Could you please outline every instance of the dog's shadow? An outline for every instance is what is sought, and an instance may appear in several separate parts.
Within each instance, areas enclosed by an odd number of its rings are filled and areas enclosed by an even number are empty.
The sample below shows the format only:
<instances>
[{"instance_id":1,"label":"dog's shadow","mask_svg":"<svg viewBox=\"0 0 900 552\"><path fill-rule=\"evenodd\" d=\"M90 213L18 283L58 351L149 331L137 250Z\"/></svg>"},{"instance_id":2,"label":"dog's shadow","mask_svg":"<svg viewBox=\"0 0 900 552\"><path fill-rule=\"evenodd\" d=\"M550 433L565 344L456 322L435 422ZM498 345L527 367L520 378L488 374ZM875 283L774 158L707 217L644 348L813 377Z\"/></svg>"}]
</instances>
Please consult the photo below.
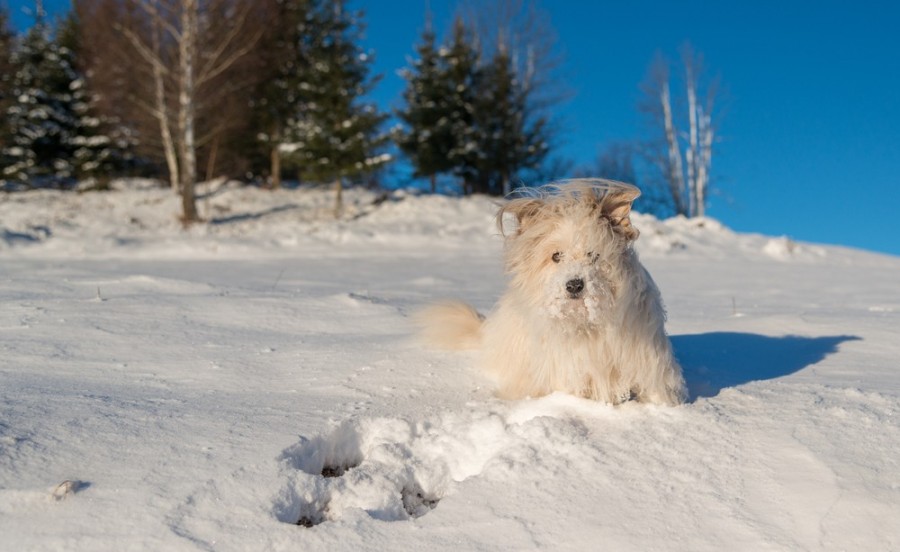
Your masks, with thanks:
<instances>
[{"instance_id":1,"label":"dog's shadow","mask_svg":"<svg viewBox=\"0 0 900 552\"><path fill-rule=\"evenodd\" d=\"M670 336L676 356L683 368L692 402L698 398L715 396L723 389L755 381L767 380L789 375L819 362L831 354L835 354L842 343L862 339L857 336L844 335L816 337L788 336L774 337L757 334L729 332L714 332L701 334Z\"/></svg>"}]
</instances>

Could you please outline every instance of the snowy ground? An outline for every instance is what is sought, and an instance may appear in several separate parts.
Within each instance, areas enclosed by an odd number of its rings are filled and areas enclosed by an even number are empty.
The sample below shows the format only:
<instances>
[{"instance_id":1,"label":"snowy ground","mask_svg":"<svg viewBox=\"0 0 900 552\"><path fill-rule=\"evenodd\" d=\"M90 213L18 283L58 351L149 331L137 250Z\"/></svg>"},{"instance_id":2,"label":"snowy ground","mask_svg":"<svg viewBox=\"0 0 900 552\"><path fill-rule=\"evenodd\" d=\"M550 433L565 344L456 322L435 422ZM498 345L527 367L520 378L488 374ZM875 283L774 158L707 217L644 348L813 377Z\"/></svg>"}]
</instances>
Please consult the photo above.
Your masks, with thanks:
<instances>
[{"instance_id":1,"label":"snowy ground","mask_svg":"<svg viewBox=\"0 0 900 552\"><path fill-rule=\"evenodd\" d=\"M178 202L170 192L134 183L119 192L79 194L38 191L0 197L0 550L596 550L900 550L900 258L732 232L713 221L657 220L638 215L639 251L666 297L672 338L692 392L692 403L674 409L633 404L611 407L563 395L509 403L492 398L490 384L472 369L472 355L423 350L409 338L408 313L436 298L462 297L487 311L504 287L491 200L393 195L375 207L375 194L352 190L344 220L330 220L330 194L315 190L265 192L216 183L199 204L212 223L182 231L174 220Z\"/></svg>"}]
</instances>

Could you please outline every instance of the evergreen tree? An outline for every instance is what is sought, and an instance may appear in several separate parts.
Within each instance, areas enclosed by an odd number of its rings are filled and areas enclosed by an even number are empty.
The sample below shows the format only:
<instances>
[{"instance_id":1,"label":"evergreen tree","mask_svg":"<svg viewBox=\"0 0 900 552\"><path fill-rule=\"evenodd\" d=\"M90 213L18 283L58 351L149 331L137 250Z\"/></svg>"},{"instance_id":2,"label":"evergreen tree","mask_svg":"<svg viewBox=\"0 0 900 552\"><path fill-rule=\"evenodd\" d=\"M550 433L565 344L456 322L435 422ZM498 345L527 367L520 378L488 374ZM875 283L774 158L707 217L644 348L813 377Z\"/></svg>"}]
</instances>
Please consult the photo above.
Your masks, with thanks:
<instances>
[{"instance_id":1,"label":"evergreen tree","mask_svg":"<svg viewBox=\"0 0 900 552\"><path fill-rule=\"evenodd\" d=\"M12 99L12 89L11 84L12 76L15 72L12 61L13 51L15 44L15 36L9 26L8 15L3 5L0 3L0 115L4 115L0 120L0 184L4 178L4 168L10 163L4 152L10 144L10 137L8 125L5 115Z\"/></svg>"},{"instance_id":2,"label":"evergreen tree","mask_svg":"<svg viewBox=\"0 0 900 552\"><path fill-rule=\"evenodd\" d=\"M310 12L308 30L304 35L306 57L300 60L299 109L288 122L286 133L291 142L281 148L289 152L289 161L294 164L301 179L319 182L333 181L337 192L335 214L340 214L343 179L370 173L390 159L388 154L377 155L377 150L389 137L378 130L386 116L378 112L374 104L363 102L359 99L373 88L375 81L369 78L369 67L373 59L359 46L362 30L361 13L344 10L342 0L319 2Z\"/></svg>"},{"instance_id":3,"label":"evergreen tree","mask_svg":"<svg viewBox=\"0 0 900 552\"><path fill-rule=\"evenodd\" d=\"M302 61L308 57L306 36L319 31L313 28L316 23L313 10L315 0L275 0L270 29L262 38L258 49L259 53L260 71L264 74L252 95L250 102L253 111L254 141L253 147L257 152L253 170L258 173L268 173L270 185L275 188L280 187L282 172L282 148L288 140L284 123L299 111L299 103L304 96L305 81L300 72Z\"/></svg>"},{"instance_id":4,"label":"evergreen tree","mask_svg":"<svg viewBox=\"0 0 900 552\"><path fill-rule=\"evenodd\" d=\"M78 71L76 58L79 50L79 31L77 18L71 14L59 24L54 38L45 19L40 16L13 53L12 62L15 69L9 78L8 97L4 111L6 122L6 138L3 148L4 162L3 177L28 185L45 184L58 186L73 182L77 178L107 176L129 158L130 141L127 133L121 130L117 141L105 133L111 126L93 113L84 75Z\"/></svg>"},{"instance_id":5,"label":"evergreen tree","mask_svg":"<svg viewBox=\"0 0 900 552\"><path fill-rule=\"evenodd\" d=\"M399 114L408 128L398 136L398 145L412 160L418 176L431 176L437 173L451 171L462 179L464 191L498 195L510 192L512 180L526 170L537 170L548 153L549 132L547 119L531 104L530 91L517 73L516 66L505 48L499 48L486 63L482 61L480 49L472 31L461 18L456 18L449 43L434 53L434 35L427 31L417 49L418 57L407 75L406 106Z\"/></svg>"},{"instance_id":6,"label":"evergreen tree","mask_svg":"<svg viewBox=\"0 0 900 552\"><path fill-rule=\"evenodd\" d=\"M512 180L521 170L540 165L549 150L547 120L543 115L530 116L527 92L516 72L510 56L503 49L499 49L488 63L482 69L478 83L475 122L478 159L476 166L475 191L494 195L507 194L512 190Z\"/></svg>"},{"instance_id":7,"label":"evergreen tree","mask_svg":"<svg viewBox=\"0 0 900 552\"><path fill-rule=\"evenodd\" d=\"M449 45L441 49L440 53L449 90L447 100L450 131L452 136L452 146L448 154L448 159L453 168L453 172L462 180L464 193L471 193L477 176L478 156L477 123L476 119L477 87L482 74L479 64L479 54L474 36L461 18L457 17L453 25L452 35Z\"/></svg>"},{"instance_id":8,"label":"evergreen tree","mask_svg":"<svg viewBox=\"0 0 900 552\"><path fill-rule=\"evenodd\" d=\"M137 144L135 133L115 120L101 114L94 108L89 79L82 67L81 28L77 13L72 10L65 19L60 22L55 36L60 56L72 70L73 78L69 85L71 96L70 106L76 119L74 130L69 143L75 175L79 178L95 178L103 180L132 166L135 160L133 152Z\"/></svg>"},{"instance_id":9,"label":"evergreen tree","mask_svg":"<svg viewBox=\"0 0 900 552\"><path fill-rule=\"evenodd\" d=\"M444 172L452 172L463 181L463 190L469 193L478 173L478 133L476 115L476 86L480 77L479 54L474 44L474 36L460 17L454 21L452 35L447 43L436 50L434 32L427 28L417 49L418 57L404 75L408 82L404 97L407 106L397 114L406 125L405 129L397 133L398 146L411 160L416 169L416 176L430 176L433 191L435 175Z\"/></svg>"},{"instance_id":10,"label":"evergreen tree","mask_svg":"<svg viewBox=\"0 0 900 552\"><path fill-rule=\"evenodd\" d=\"M402 152L410 158L415 168L415 177L429 177L433 194L436 190L436 175L453 169L453 161L450 154L455 147L451 114L454 88L448 79L446 60L439 54L435 44L435 35L429 24L422 36L422 42L416 48L418 57L403 75L408 82L404 95L406 109L397 111L397 115L408 127L397 134L397 143Z\"/></svg>"},{"instance_id":11,"label":"evergreen tree","mask_svg":"<svg viewBox=\"0 0 900 552\"><path fill-rule=\"evenodd\" d=\"M25 183L45 183L58 185L73 178L75 170L72 160L72 144L78 119L73 109L73 99L70 87L76 77L67 56L50 37L50 27L40 18L28 32L14 52L12 60L16 70L11 79L11 101L5 112L10 139L3 151L9 163L4 169L3 177Z\"/></svg>"}]
</instances>

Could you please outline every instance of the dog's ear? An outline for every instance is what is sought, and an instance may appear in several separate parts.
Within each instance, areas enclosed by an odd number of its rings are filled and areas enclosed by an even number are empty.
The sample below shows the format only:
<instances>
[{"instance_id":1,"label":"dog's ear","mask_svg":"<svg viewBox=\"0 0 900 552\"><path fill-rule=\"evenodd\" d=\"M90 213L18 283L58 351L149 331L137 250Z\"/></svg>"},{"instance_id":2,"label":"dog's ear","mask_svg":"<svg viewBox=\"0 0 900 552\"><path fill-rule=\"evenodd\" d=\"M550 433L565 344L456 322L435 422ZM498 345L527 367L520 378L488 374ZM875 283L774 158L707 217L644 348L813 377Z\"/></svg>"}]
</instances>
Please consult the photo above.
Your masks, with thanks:
<instances>
[{"instance_id":1,"label":"dog's ear","mask_svg":"<svg viewBox=\"0 0 900 552\"><path fill-rule=\"evenodd\" d=\"M497 217L497 223L502 235L507 236L504 220L505 214L514 215L516 219L515 235L521 233L538 214L543 206L543 201L535 198L518 198L510 201L500 208Z\"/></svg>"},{"instance_id":2,"label":"dog's ear","mask_svg":"<svg viewBox=\"0 0 900 552\"><path fill-rule=\"evenodd\" d=\"M640 196L640 190L634 186L622 184L610 188L600 197L598 207L600 218L605 219L615 231L630 241L636 240L640 233L631 223L630 216L632 205L635 199Z\"/></svg>"}]
</instances>

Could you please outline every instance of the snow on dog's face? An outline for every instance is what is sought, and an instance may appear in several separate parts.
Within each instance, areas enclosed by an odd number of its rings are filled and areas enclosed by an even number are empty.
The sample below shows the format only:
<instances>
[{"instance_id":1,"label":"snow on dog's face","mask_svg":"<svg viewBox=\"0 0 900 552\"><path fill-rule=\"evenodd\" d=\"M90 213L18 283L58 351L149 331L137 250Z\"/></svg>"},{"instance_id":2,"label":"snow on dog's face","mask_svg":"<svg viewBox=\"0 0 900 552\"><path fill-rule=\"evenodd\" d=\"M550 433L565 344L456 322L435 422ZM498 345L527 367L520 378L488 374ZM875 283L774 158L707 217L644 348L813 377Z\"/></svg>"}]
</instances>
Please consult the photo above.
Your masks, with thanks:
<instances>
[{"instance_id":1,"label":"snow on dog's face","mask_svg":"<svg viewBox=\"0 0 900 552\"><path fill-rule=\"evenodd\" d=\"M511 284L529 304L550 318L560 320L575 328L598 326L611 312L612 304L625 277L622 260L639 233L631 224L629 216L632 202L640 193L634 186L607 181L587 180L548 186L531 192L535 197L524 197L512 200L501 209L497 220L504 231L504 214L515 215L516 230L506 235L506 269L512 276Z\"/></svg>"}]
</instances>

